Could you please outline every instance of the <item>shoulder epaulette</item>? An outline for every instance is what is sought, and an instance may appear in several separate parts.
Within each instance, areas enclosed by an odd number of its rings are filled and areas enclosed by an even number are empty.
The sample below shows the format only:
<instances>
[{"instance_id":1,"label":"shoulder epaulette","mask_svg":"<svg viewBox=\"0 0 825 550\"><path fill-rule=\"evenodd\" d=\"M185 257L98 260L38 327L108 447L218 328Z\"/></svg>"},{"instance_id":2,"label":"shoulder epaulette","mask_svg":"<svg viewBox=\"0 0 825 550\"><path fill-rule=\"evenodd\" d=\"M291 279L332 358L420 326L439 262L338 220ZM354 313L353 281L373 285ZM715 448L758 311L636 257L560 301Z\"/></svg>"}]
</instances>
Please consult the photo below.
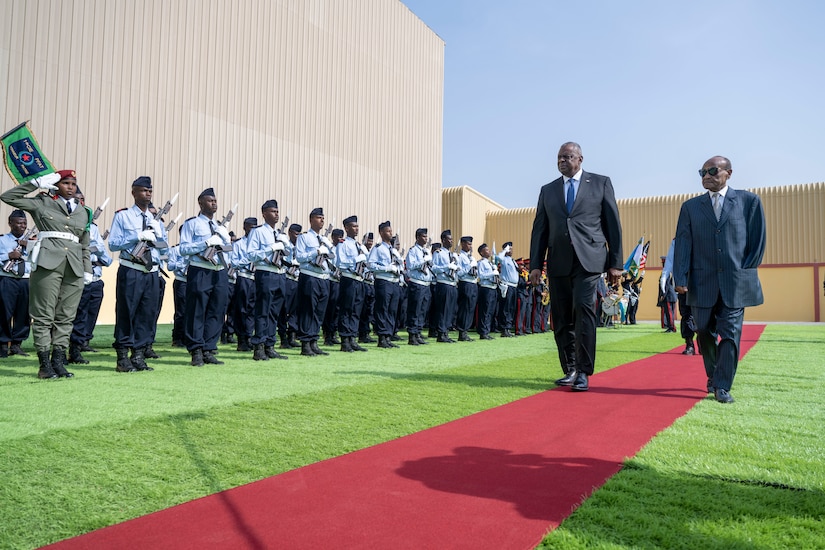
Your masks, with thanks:
<instances>
[{"instance_id":1,"label":"shoulder epaulette","mask_svg":"<svg viewBox=\"0 0 825 550\"><path fill-rule=\"evenodd\" d=\"M197 218L197 216L193 216L188 218L183 222L185 223L189 221Z\"/></svg>"},{"instance_id":2,"label":"shoulder epaulette","mask_svg":"<svg viewBox=\"0 0 825 550\"><path fill-rule=\"evenodd\" d=\"M123 211L128 210L129 207L124 207L115 211L117 212L115 213Z\"/></svg>"}]
</instances>

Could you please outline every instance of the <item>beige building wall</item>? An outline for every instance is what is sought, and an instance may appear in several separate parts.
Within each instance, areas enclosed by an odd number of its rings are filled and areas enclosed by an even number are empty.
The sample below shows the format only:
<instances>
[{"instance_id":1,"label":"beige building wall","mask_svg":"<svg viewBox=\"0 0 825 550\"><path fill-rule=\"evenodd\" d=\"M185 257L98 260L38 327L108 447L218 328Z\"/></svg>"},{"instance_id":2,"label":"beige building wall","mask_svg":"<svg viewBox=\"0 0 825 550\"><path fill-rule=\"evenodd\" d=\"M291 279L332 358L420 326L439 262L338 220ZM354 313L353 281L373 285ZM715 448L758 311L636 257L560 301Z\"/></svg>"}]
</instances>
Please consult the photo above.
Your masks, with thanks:
<instances>
[{"instance_id":1,"label":"beige building wall","mask_svg":"<svg viewBox=\"0 0 825 550\"><path fill-rule=\"evenodd\" d=\"M444 224L439 228L430 228L430 235L434 241L438 241L441 232L445 229L450 229L454 239L454 250L458 250L458 244L461 236L473 236L473 255L477 258L481 257L475 252L479 245L486 241L486 228L490 216L497 212L505 211L504 207L468 186L462 186L442 189L442 220L449 220L449 223ZM493 245L492 241L488 243L489 247Z\"/></svg>"},{"instance_id":2,"label":"beige building wall","mask_svg":"<svg viewBox=\"0 0 825 550\"><path fill-rule=\"evenodd\" d=\"M306 226L310 209L322 205L328 222L339 226L346 216L358 214L362 232L376 231L379 223L389 218L407 248L417 227L437 227L441 219L442 134L444 42L398 0L0 0L0 134L27 119L49 159L59 168L74 168L91 207L110 197L110 205L98 222L102 230L110 226L114 210L131 205L130 184L139 174L152 176L158 207L179 191L180 197L169 215L172 219L181 211L185 218L197 214L196 196L206 187L215 187L221 216L237 202L239 208L230 228L240 234L243 217L260 215L260 205L268 198L278 199L282 216ZM113 322L114 268L109 268L101 323ZM11 208L1 205L0 216L4 225ZM0 184L5 189L13 183L3 174ZM160 320L172 319L167 306Z\"/></svg>"},{"instance_id":3,"label":"beige building wall","mask_svg":"<svg viewBox=\"0 0 825 550\"><path fill-rule=\"evenodd\" d=\"M746 321L789 321L818 322L825 321L825 299L822 286L825 275L825 183L751 189L762 198L767 224L767 239L766 252L760 271L766 304L746 310ZM659 319L659 310L656 306L658 278L661 272L660 256L666 255L676 227L681 203L698 194L689 194L617 200L623 228L623 252L625 259L641 237L651 242L648 258L648 267L640 303L638 318L648 320ZM487 243L496 242L499 251L503 242L513 240L514 246L513 257L529 257L530 237L536 207L487 211L484 233ZM455 211L444 206L442 225L456 224ZM451 196L470 188L463 187L444 191L445 195L449 193L451 203L461 204L460 197ZM480 212L463 211L462 223L467 224L468 215L482 216Z\"/></svg>"}]
</instances>

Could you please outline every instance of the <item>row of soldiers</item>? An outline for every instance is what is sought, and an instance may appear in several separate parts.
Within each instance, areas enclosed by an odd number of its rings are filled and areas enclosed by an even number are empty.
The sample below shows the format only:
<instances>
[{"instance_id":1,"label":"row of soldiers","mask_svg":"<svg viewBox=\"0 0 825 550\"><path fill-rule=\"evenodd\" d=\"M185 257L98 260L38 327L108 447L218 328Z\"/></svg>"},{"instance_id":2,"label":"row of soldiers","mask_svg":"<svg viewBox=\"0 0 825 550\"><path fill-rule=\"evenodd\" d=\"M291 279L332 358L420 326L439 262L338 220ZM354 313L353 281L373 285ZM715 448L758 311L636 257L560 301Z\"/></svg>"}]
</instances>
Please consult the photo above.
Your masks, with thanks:
<instances>
[{"instance_id":1,"label":"row of soldiers","mask_svg":"<svg viewBox=\"0 0 825 550\"><path fill-rule=\"evenodd\" d=\"M108 235L108 248L119 256L116 290L114 345L118 373L154 370L145 361L158 356L153 348L165 285L163 265L174 275L173 286L175 308L173 344L187 347L192 365L219 364L217 345L229 313L238 335L238 349L251 351L254 360L287 359L274 348L280 336L281 348L300 347L303 356L328 355L318 344L322 325L328 327L325 344L339 344L342 352L367 351L359 344L373 342L364 312L370 304L379 348L396 348L398 327L407 327L409 345L428 344L422 330L429 325L429 336L442 343L453 343L448 331L455 327L460 341L470 341L469 331L474 325L481 339L491 339L496 326L504 337L513 336L519 271L512 257L512 243L506 243L497 259L486 243L476 248L481 260L473 258L473 237L461 237L458 252L453 252L453 238L449 229L440 234L441 243L432 243L426 228L417 229L415 243L404 256L389 220L378 226L379 243L358 239L360 229L356 215L345 218L343 231L326 227L322 208L312 209L306 232L300 225L281 223L278 202L270 199L261 206L262 224L255 218L244 219L244 236L234 240L227 228L231 215L217 221L218 202L212 187L198 195L199 214L180 225L180 245L168 246L168 234L175 222L165 226L163 220L175 198L158 211L152 206L152 180L144 175L132 183L133 206L116 211L110 231L102 236L94 223L89 226L89 249L93 272L86 282L69 344L67 362L87 363L81 352L93 351L89 344L102 300L101 268L113 263L103 242ZM19 213L10 218L11 233L0 244L0 260L25 267L2 272L0 284L12 282L22 288L26 273L24 235L19 229ZM1 338L9 338L1 349L7 353L19 353L26 320L5 314L22 310L23 292L11 310L3 292L4 318ZM399 305L406 300L406 313ZM228 309L231 294L234 308Z\"/></svg>"}]
</instances>

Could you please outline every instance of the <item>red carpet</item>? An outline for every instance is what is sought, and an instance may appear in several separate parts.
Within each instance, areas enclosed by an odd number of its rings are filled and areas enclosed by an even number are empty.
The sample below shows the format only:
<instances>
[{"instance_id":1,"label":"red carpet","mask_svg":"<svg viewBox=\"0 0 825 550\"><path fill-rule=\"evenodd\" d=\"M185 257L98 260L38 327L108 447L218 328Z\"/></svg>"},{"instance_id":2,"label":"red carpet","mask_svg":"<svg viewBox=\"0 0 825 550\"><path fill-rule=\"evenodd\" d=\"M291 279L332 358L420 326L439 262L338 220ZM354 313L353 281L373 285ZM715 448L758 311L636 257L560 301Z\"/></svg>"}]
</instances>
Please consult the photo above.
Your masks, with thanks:
<instances>
[{"instance_id":1,"label":"red carpet","mask_svg":"<svg viewBox=\"0 0 825 550\"><path fill-rule=\"evenodd\" d=\"M190 502L51 545L58 550L102 548L187 549L231 548L236 549L301 548L522 549L535 547L547 531L557 526L594 490L620 469L622 460L637 453L654 435L668 426L706 396L701 358L681 356L682 347L593 376L589 393L577 394L563 388L549 391L408 436ZM755 344L765 326L746 325L742 337L742 356Z\"/></svg>"}]
</instances>

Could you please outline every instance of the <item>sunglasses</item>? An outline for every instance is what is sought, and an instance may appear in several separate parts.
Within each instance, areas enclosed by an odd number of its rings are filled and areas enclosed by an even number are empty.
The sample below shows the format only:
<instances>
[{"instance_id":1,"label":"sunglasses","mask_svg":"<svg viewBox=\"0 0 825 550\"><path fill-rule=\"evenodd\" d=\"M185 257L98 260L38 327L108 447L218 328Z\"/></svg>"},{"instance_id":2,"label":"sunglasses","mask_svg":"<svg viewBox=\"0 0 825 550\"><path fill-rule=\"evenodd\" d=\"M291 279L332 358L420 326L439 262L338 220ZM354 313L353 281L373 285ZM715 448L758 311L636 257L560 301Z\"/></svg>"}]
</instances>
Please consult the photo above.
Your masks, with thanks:
<instances>
[{"instance_id":1,"label":"sunglasses","mask_svg":"<svg viewBox=\"0 0 825 550\"><path fill-rule=\"evenodd\" d=\"M712 176L716 176L719 172L721 170L727 170L723 168L719 168L714 166L708 169L701 169L698 171L701 177L703 177L707 174L710 174Z\"/></svg>"}]
</instances>

